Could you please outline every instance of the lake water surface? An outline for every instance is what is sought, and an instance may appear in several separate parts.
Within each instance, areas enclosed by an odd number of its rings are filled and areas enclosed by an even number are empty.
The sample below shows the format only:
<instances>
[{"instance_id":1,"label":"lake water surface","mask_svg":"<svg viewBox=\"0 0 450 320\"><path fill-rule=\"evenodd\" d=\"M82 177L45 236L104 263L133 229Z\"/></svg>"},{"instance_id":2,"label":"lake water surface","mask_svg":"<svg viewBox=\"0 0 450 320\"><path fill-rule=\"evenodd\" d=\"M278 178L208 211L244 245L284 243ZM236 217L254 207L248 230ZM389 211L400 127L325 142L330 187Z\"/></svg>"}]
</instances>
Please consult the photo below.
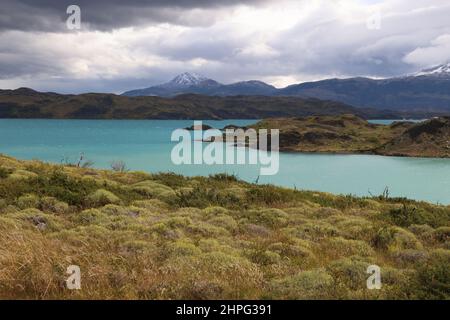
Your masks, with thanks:
<instances>
[{"instance_id":1,"label":"lake water surface","mask_svg":"<svg viewBox=\"0 0 450 320\"><path fill-rule=\"evenodd\" d=\"M123 160L131 170L142 170L151 172L170 171L186 175L205 175L222 172L236 174L239 178L252 182L259 177L259 167L255 165L174 165L171 160L171 151L176 142L171 142L170 137L174 129L188 127L194 123L190 120L44 120L0 119L0 152L21 159L38 159L58 163L65 159L75 162L82 151L86 158L94 161L94 167L109 168L112 160ZM351 194L365 196L372 194L381 194L387 185L392 196L400 196L450 205L450 159L437 159L390 157L367 155L345 155L280 153L280 168L278 174L271 176L260 176L259 183L268 183L301 189L317 190L341 194ZM209 121L203 122L217 128L221 128L227 124L243 125L256 122L253 120Z\"/></svg>"}]
</instances>

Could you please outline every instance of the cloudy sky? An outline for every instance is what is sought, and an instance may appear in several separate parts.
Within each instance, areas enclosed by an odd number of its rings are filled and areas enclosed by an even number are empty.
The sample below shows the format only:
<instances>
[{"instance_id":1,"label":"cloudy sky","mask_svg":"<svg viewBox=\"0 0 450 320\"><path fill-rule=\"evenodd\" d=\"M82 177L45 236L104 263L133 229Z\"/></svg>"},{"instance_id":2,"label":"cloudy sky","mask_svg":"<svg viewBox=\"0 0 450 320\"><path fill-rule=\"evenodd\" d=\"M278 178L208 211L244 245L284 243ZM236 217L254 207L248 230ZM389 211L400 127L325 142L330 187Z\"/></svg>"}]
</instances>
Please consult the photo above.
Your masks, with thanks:
<instances>
[{"instance_id":1,"label":"cloudy sky","mask_svg":"<svg viewBox=\"0 0 450 320\"><path fill-rule=\"evenodd\" d=\"M294 83L333 77L368 76L373 77L387 77L401 75L450 61L450 1L446 0L182 0L69 0L0 0L0 89L28 86L39 90L67 93L94 92L121 92L131 89L146 87L164 82L185 71L196 72L224 83L242 80L259 79L279 87ZM67 29L67 6L77 4L81 9L81 30Z\"/></svg>"}]
</instances>

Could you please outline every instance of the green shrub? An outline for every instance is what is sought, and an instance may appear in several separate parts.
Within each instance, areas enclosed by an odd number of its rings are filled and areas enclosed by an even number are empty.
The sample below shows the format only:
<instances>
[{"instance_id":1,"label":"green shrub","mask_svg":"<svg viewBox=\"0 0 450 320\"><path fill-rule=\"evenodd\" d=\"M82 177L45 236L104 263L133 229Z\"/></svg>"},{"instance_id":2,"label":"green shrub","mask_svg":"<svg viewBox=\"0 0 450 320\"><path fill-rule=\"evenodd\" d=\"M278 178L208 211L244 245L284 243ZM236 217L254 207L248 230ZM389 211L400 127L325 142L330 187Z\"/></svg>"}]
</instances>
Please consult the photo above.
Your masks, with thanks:
<instances>
[{"instance_id":1,"label":"green shrub","mask_svg":"<svg viewBox=\"0 0 450 320\"><path fill-rule=\"evenodd\" d=\"M353 255L365 257L372 256L374 255L374 251L370 245L363 241L357 240L350 240L339 237L325 238L320 244L320 254L324 254L330 257L338 258L345 257L353 256Z\"/></svg>"},{"instance_id":2,"label":"green shrub","mask_svg":"<svg viewBox=\"0 0 450 320\"><path fill-rule=\"evenodd\" d=\"M324 238L331 237L335 237L340 235L339 229L335 226L327 222L323 221L309 221L302 224L295 229L297 229L296 236L300 238L305 240L309 240L318 241Z\"/></svg>"},{"instance_id":3,"label":"green shrub","mask_svg":"<svg viewBox=\"0 0 450 320\"><path fill-rule=\"evenodd\" d=\"M376 230L371 222L363 218L355 217L340 217L339 219L327 220L338 228L341 235L346 238L353 239L367 240L368 241L373 238L374 234Z\"/></svg>"},{"instance_id":4,"label":"green shrub","mask_svg":"<svg viewBox=\"0 0 450 320\"><path fill-rule=\"evenodd\" d=\"M429 255L426 251L422 250L410 249L405 249L403 250L398 250L393 253L393 256L397 263L399 265L403 267L410 267L423 262L427 260L429 256Z\"/></svg>"},{"instance_id":5,"label":"green shrub","mask_svg":"<svg viewBox=\"0 0 450 320\"><path fill-rule=\"evenodd\" d=\"M185 228L193 224L193 222L191 218L189 217L176 216L163 220L162 221L167 225L174 228L179 227Z\"/></svg>"},{"instance_id":6,"label":"green shrub","mask_svg":"<svg viewBox=\"0 0 450 320\"><path fill-rule=\"evenodd\" d=\"M196 186L192 191L188 192L178 192L176 198L169 202L171 204L180 207L191 207L204 208L212 206L219 206L227 208L242 208L246 207L239 196L231 194L223 194L220 190L201 186Z\"/></svg>"},{"instance_id":7,"label":"green shrub","mask_svg":"<svg viewBox=\"0 0 450 320\"><path fill-rule=\"evenodd\" d=\"M426 224L435 227L443 226L447 224L450 218L450 211L443 208L430 206L426 209L417 207L412 205L403 204L401 207L392 209L382 216L393 222L392 223L402 227L407 227L414 224Z\"/></svg>"},{"instance_id":8,"label":"green shrub","mask_svg":"<svg viewBox=\"0 0 450 320\"><path fill-rule=\"evenodd\" d=\"M158 199L147 199L145 200L137 200L132 202L132 205L136 207L143 208L153 212L163 212L167 211L168 207L168 205L164 202Z\"/></svg>"},{"instance_id":9,"label":"green shrub","mask_svg":"<svg viewBox=\"0 0 450 320\"><path fill-rule=\"evenodd\" d=\"M384 227L379 230L375 236L374 241L374 245L380 248L387 250L391 252L399 251L407 249L412 249L421 250L423 247L419 240L414 236L414 234L404 229L397 227Z\"/></svg>"},{"instance_id":10,"label":"green shrub","mask_svg":"<svg viewBox=\"0 0 450 320\"><path fill-rule=\"evenodd\" d=\"M151 252L153 249L153 247L151 243L147 241L137 240L128 240L123 243L120 245L122 251L127 253L128 254L134 254L141 255L147 252Z\"/></svg>"},{"instance_id":11,"label":"green shrub","mask_svg":"<svg viewBox=\"0 0 450 320\"><path fill-rule=\"evenodd\" d=\"M120 187L120 183L117 182L113 180L103 178L100 176L84 176L80 179L82 183L90 184L94 184L98 187L109 188L116 188Z\"/></svg>"},{"instance_id":12,"label":"green shrub","mask_svg":"<svg viewBox=\"0 0 450 320\"><path fill-rule=\"evenodd\" d=\"M180 238L183 234L176 226L170 226L163 222L159 222L152 225L150 229L151 231L156 233L158 235L166 239L170 239L172 240Z\"/></svg>"},{"instance_id":13,"label":"green shrub","mask_svg":"<svg viewBox=\"0 0 450 320\"><path fill-rule=\"evenodd\" d=\"M156 182L151 180L145 180L132 185L131 188L132 190L137 192L145 196L163 198L172 197L170 196L175 196L175 193L173 189L165 185Z\"/></svg>"},{"instance_id":14,"label":"green shrub","mask_svg":"<svg viewBox=\"0 0 450 320\"><path fill-rule=\"evenodd\" d=\"M76 177L70 176L61 169L54 169L47 175L41 175L35 179L32 179L28 181L29 186L38 191L40 196L48 196L53 197L70 205L78 206L80 207L84 205L87 196L98 188L96 184L92 182L88 182Z\"/></svg>"},{"instance_id":15,"label":"green shrub","mask_svg":"<svg viewBox=\"0 0 450 320\"><path fill-rule=\"evenodd\" d=\"M433 236L436 241L443 243L448 242L450 239L450 227L440 227L433 231Z\"/></svg>"},{"instance_id":16,"label":"green shrub","mask_svg":"<svg viewBox=\"0 0 450 320\"><path fill-rule=\"evenodd\" d=\"M263 226L249 223L247 223L242 225L241 229L243 229L241 231L243 234L252 236L265 238L270 236L271 232L270 230Z\"/></svg>"},{"instance_id":17,"label":"green shrub","mask_svg":"<svg viewBox=\"0 0 450 320\"><path fill-rule=\"evenodd\" d=\"M285 256L291 259L300 259L311 258L313 255L309 245L304 241L293 241L293 244L279 242L269 245L268 249L279 254L281 256Z\"/></svg>"},{"instance_id":18,"label":"green shrub","mask_svg":"<svg viewBox=\"0 0 450 320\"><path fill-rule=\"evenodd\" d=\"M174 188L185 186L187 184L188 180L187 178L181 175L173 173L174 172L168 172L166 173L158 173L153 175L152 178L157 181L162 183L164 185Z\"/></svg>"},{"instance_id":19,"label":"green shrub","mask_svg":"<svg viewBox=\"0 0 450 320\"><path fill-rule=\"evenodd\" d=\"M431 227L427 225L413 225L415 224L408 226L408 230L410 231L423 241L428 242L429 242L434 239L433 238L434 229Z\"/></svg>"},{"instance_id":20,"label":"green shrub","mask_svg":"<svg viewBox=\"0 0 450 320\"><path fill-rule=\"evenodd\" d=\"M178 240L176 241L168 244L165 249L167 254L177 257L179 256L192 255L199 255L201 254L201 250L192 243L188 241L184 240Z\"/></svg>"},{"instance_id":21,"label":"green shrub","mask_svg":"<svg viewBox=\"0 0 450 320\"><path fill-rule=\"evenodd\" d=\"M0 212L8 206L6 199L0 199Z\"/></svg>"},{"instance_id":22,"label":"green shrub","mask_svg":"<svg viewBox=\"0 0 450 320\"><path fill-rule=\"evenodd\" d=\"M0 212L3 213L11 213L18 212L20 209L17 207L13 205L6 205L6 206L0 209Z\"/></svg>"},{"instance_id":23,"label":"green shrub","mask_svg":"<svg viewBox=\"0 0 450 320\"><path fill-rule=\"evenodd\" d=\"M210 224L221 227L231 232L236 232L238 228L238 224L233 217L232 217L228 215L221 215L223 214L210 218L208 221Z\"/></svg>"},{"instance_id":24,"label":"green shrub","mask_svg":"<svg viewBox=\"0 0 450 320\"><path fill-rule=\"evenodd\" d=\"M280 255L278 253L268 250L250 250L246 255L249 259L251 261L259 265L267 265L274 264L278 263L281 259Z\"/></svg>"},{"instance_id":25,"label":"green shrub","mask_svg":"<svg viewBox=\"0 0 450 320\"><path fill-rule=\"evenodd\" d=\"M230 183L228 182L238 182L238 179L236 175L234 174L220 173L218 174L211 175L208 177L212 180L213 180Z\"/></svg>"},{"instance_id":26,"label":"green shrub","mask_svg":"<svg viewBox=\"0 0 450 320\"><path fill-rule=\"evenodd\" d=\"M38 176L36 173L25 170L19 169L17 171L16 169L13 173L9 174L8 178L12 180L26 180L32 178L37 178Z\"/></svg>"},{"instance_id":27,"label":"green shrub","mask_svg":"<svg viewBox=\"0 0 450 320\"><path fill-rule=\"evenodd\" d=\"M287 189L276 187L272 185L263 185L259 186L250 186L246 193L246 197L248 202L257 204L258 205L271 205L280 203L281 204L291 202L294 198L294 191Z\"/></svg>"},{"instance_id":28,"label":"green shrub","mask_svg":"<svg viewBox=\"0 0 450 320\"><path fill-rule=\"evenodd\" d=\"M99 210L97 209L86 209L74 215L72 219L75 222L82 225L89 225L91 224L96 225L103 224L109 221L108 216Z\"/></svg>"},{"instance_id":29,"label":"green shrub","mask_svg":"<svg viewBox=\"0 0 450 320\"><path fill-rule=\"evenodd\" d=\"M4 179L8 177L11 172L11 170L9 169L4 167L0 167L0 179Z\"/></svg>"},{"instance_id":30,"label":"green shrub","mask_svg":"<svg viewBox=\"0 0 450 320\"><path fill-rule=\"evenodd\" d=\"M323 269L316 269L309 271L303 271L296 275L287 277L279 280L274 280L270 283L270 287L268 291L270 294L269 298L278 299L324 299L330 296L333 288L333 278Z\"/></svg>"},{"instance_id":31,"label":"green shrub","mask_svg":"<svg viewBox=\"0 0 450 320\"><path fill-rule=\"evenodd\" d=\"M327 268L328 272L333 278L335 282L336 287L343 287L350 290L360 290L368 288L366 282L369 275L367 273L367 268L370 264L365 258L354 256L350 258L344 258L334 261L329 264Z\"/></svg>"},{"instance_id":32,"label":"green shrub","mask_svg":"<svg viewBox=\"0 0 450 320\"><path fill-rule=\"evenodd\" d=\"M234 256L240 256L241 251L240 248L234 248L220 240L216 239L206 238L204 239L200 239L198 242L198 246L202 251L206 253L211 252L221 252Z\"/></svg>"},{"instance_id":33,"label":"green shrub","mask_svg":"<svg viewBox=\"0 0 450 320\"><path fill-rule=\"evenodd\" d=\"M107 190L103 189L99 189L89 195L86 199L86 203L90 206L96 207L103 206L107 204L116 204L120 202L120 198L115 195L111 192Z\"/></svg>"},{"instance_id":34,"label":"green shrub","mask_svg":"<svg viewBox=\"0 0 450 320\"><path fill-rule=\"evenodd\" d=\"M337 215L341 215L342 213L342 212L336 209L327 207L322 207L313 211L312 216L316 218L322 219Z\"/></svg>"},{"instance_id":35,"label":"green shrub","mask_svg":"<svg viewBox=\"0 0 450 320\"><path fill-rule=\"evenodd\" d=\"M417 271L417 277L416 279L418 287L418 299L450 299L450 250L438 249L431 252L430 258L419 267Z\"/></svg>"},{"instance_id":36,"label":"green shrub","mask_svg":"<svg viewBox=\"0 0 450 320\"><path fill-rule=\"evenodd\" d=\"M225 208L218 206L213 206L203 209L204 214L209 216L218 215L225 215L229 213L229 210Z\"/></svg>"},{"instance_id":37,"label":"green shrub","mask_svg":"<svg viewBox=\"0 0 450 320\"><path fill-rule=\"evenodd\" d=\"M262 282L262 274L256 265L243 258L220 252L209 252L199 255L188 255L167 260L161 271L164 274L170 275L166 278L159 279L159 283L153 283L151 292L165 292L161 296L167 299L229 299L256 298L258 290L261 286Z\"/></svg>"},{"instance_id":38,"label":"green shrub","mask_svg":"<svg viewBox=\"0 0 450 320\"><path fill-rule=\"evenodd\" d=\"M279 209L273 208L268 209L259 209L249 210L242 215L251 223L263 225L267 227L273 228L280 227L286 225L288 221L289 215L283 211Z\"/></svg>"},{"instance_id":39,"label":"green shrub","mask_svg":"<svg viewBox=\"0 0 450 320\"><path fill-rule=\"evenodd\" d=\"M22 209L31 208L37 208L39 205L39 197L33 194L27 194L22 196L21 196L17 199L16 203L18 207Z\"/></svg>"},{"instance_id":40,"label":"green shrub","mask_svg":"<svg viewBox=\"0 0 450 320\"><path fill-rule=\"evenodd\" d=\"M220 196L226 198L235 198L239 199L240 202L245 203L246 199L246 190L245 188L237 187L226 187L228 188L221 189L219 192Z\"/></svg>"},{"instance_id":41,"label":"green shrub","mask_svg":"<svg viewBox=\"0 0 450 320\"><path fill-rule=\"evenodd\" d=\"M25 221L33 226L37 229L41 231L56 231L61 230L64 226L64 222L54 215L46 214L39 210L35 208L28 208L17 212L13 212L10 216L20 220Z\"/></svg>"},{"instance_id":42,"label":"green shrub","mask_svg":"<svg viewBox=\"0 0 450 320\"><path fill-rule=\"evenodd\" d=\"M67 213L69 211L69 207L67 203L60 201L53 197L43 197L40 201L40 209L46 212L51 212L59 214Z\"/></svg>"},{"instance_id":43,"label":"green shrub","mask_svg":"<svg viewBox=\"0 0 450 320\"><path fill-rule=\"evenodd\" d=\"M186 231L194 235L200 236L203 237L212 237L214 238L222 236L226 236L228 235L228 231L226 229L203 222L198 222L187 226Z\"/></svg>"}]
</instances>

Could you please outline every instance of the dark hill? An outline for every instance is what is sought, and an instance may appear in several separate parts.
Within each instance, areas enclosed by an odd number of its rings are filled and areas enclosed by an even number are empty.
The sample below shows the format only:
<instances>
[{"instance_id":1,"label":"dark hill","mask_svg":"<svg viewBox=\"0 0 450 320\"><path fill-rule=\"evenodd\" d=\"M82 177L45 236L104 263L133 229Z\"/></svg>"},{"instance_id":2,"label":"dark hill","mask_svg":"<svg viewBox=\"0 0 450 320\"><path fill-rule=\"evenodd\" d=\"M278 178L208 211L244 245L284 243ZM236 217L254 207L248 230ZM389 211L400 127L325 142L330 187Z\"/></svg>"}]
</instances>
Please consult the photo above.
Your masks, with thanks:
<instances>
[{"instance_id":1,"label":"dark hill","mask_svg":"<svg viewBox=\"0 0 450 320\"><path fill-rule=\"evenodd\" d=\"M236 96L224 97L189 94L181 95L171 98L151 96L128 97L111 94L92 93L76 95L67 95L52 93L44 93L24 88L15 90L0 90L0 118L48 118L71 119L240 119L252 119L274 117L294 117L312 115L332 115L350 113L356 114L364 118L396 118L404 116L413 116L394 112L355 108L340 102L326 101L313 98L286 97L246 96Z\"/></svg>"},{"instance_id":2,"label":"dark hill","mask_svg":"<svg viewBox=\"0 0 450 320\"><path fill-rule=\"evenodd\" d=\"M313 116L293 118L279 118L265 119L251 126L256 129L280 129L279 142L281 151L313 152L348 153L366 153L395 156L434 157L450 157L450 117L437 118L418 123L408 122L395 122L390 125L380 125L370 123L354 115L339 115L337 116Z\"/></svg>"},{"instance_id":3,"label":"dark hill","mask_svg":"<svg viewBox=\"0 0 450 320\"><path fill-rule=\"evenodd\" d=\"M450 79L435 77L421 76L419 77L406 77L381 80L377 80L366 78L334 79L292 85L278 91L277 95L312 97L337 101L356 106L381 109L419 111L437 111L450 113Z\"/></svg>"},{"instance_id":4,"label":"dark hill","mask_svg":"<svg viewBox=\"0 0 450 320\"><path fill-rule=\"evenodd\" d=\"M441 118L437 118L421 123L415 125L403 132L400 136L396 137L383 146L377 149L377 152L388 155L413 156L446 157L450 157L450 117L443 117Z\"/></svg>"}]
</instances>

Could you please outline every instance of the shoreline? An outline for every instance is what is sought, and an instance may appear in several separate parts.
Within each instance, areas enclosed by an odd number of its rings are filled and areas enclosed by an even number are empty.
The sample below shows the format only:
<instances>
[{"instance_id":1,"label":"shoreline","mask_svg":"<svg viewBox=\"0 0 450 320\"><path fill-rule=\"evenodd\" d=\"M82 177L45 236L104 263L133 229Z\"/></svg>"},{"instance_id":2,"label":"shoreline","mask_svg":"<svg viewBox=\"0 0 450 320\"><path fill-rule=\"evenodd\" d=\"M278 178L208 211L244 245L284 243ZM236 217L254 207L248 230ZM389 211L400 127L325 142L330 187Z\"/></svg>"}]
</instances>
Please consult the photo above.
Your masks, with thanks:
<instances>
[{"instance_id":1,"label":"shoreline","mask_svg":"<svg viewBox=\"0 0 450 320\"><path fill-rule=\"evenodd\" d=\"M260 184L256 183L252 180L247 180L238 176L235 177L241 182L251 185L268 185L277 188L281 188L296 191L321 194L337 197L350 197L358 199L370 199L377 198L381 195L371 195L369 188L366 195L360 195L349 192L348 193L342 192L335 192L323 190L297 187L295 184L292 186L285 185L274 182L262 183ZM95 164L91 167L86 168L78 167L75 165L71 165L50 161L33 158L34 159L26 159L20 158L6 154L0 152L0 161L2 157L13 159L20 162L33 162L37 161L46 165L73 168L73 169L99 171L114 172L110 167L96 167ZM142 172L149 175L166 174L174 174L182 176L188 179L203 178L207 178L216 174L230 175L226 171L201 175L194 175L180 174L169 170L161 171L135 170L131 169L126 173L137 173ZM432 205L450 206L450 200L448 203L439 201L435 201L399 195L391 198L392 199L404 200L408 202L426 203ZM338 154L335 153L330 155L342 156L361 155L365 154ZM324 153L303 153L310 155L328 155ZM411 158L428 160L431 158L422 158L412 157ZM387 157L388 156L374 155L375 156ZM298 154L298 152L293 152L293 154ZM234 172L232 175L235 176Z\"/></svg>"}]
</instances>

